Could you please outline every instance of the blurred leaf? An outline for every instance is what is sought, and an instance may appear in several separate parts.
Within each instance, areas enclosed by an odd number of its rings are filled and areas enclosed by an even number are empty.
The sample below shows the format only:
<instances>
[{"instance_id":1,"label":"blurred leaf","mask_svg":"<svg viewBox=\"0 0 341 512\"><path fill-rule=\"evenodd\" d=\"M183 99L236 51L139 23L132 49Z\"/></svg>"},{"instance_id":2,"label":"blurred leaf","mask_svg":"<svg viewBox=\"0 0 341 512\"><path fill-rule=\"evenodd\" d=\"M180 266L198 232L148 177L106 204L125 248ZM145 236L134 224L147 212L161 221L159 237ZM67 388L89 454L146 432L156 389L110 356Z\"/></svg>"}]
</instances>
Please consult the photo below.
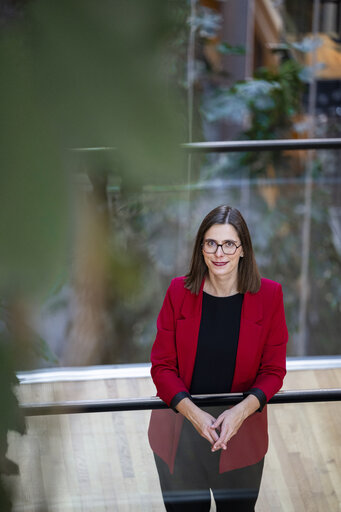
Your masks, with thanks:
<instances>
[{"instance_id":1,"label":"blurred leaf","mask_svg":"<svg viewBox=\"0 0 341 512\"><path fill-rule=\"evenodd\" d=\"M251 115L252 105L259 109L268 110L274 107L274 101L270 94L274 91L280 89L280 85L275 81L268 81L260 79L256 79L238 83L229 89L225 88L217 88L211 96L205 97L203 102L202 111L206 119L211 122L221 119L228 119L239 122Z\"/></svg>"},{"instance_id":2,"label":"blurred leaf","mask_svg":"<svg viewBox=\"0 0 341 512\"><path fill-rule=\"evenodd\" d=\"M8 346L8 341L2 334L0 337L0 401L3 413L2 414L0 424L0 444L4 434L9 430L15 430L22 434L26 431L26 428L23 413L19 410L17 399L13 391L13 387L17 382L14 369L16 360L13 348ZM1 456L5 456L4 452Z\"/></svg>"},{"instance_id":3,"label":"blurred leaf","mask_svg":"<svg viewBox=\"0 0 341 512\"><path fill-rule=\"evenodd\" d=\"M324 69L326 66L323 62L319 62L312 66L305 66L300 72L299 76L302 81L303 82L308 83L312 83L314 80L318 72Z\"/></svg>"},{"instance_id":4,"label":"blurred leaf","mask_svg":"<svg viewBox=\"0 0 341 512\"><path fill-rule=\"evenodd\" d=\"M202 107L202 112L206 119L210 122L216 121L222 119L229 119L233 121L239 121L249 115L249 108L247 104L246 99L241 96L234 96L229 89L225 89L221 88L216 91L216 93L205 98Z\"/></svg>"},{"instance_id":5,"label":"blurred leaf","mask_svg":"<svg viewBox=\"0 0 341 512\"><path fill-rule=\"evenodd\" d=\"M36 341L32 343L32 349L35 355L38 359L38 360L42 359L49 363L52 367L52 365L58 366L59 364L59 360L57 356L53 352L48 344L45 340L38 336L37 335L36 340Z\"/></svg>"},{"instance_id":6,"label":"blurred leaf","mask_svg":"<svg viewBox=\"0 0 341 512\"><path fill-rule=\"evenodd\" d=\"M304 53L307 53L315 51L316 49L321 47L324 44L323 39L317 36L308 36L303 38L301 42L295 42L291 43L291 46L296 49Z\"/></svg>"},{"instance_id":7,"label":"blurred leaf","mask_svg":"<svg viewBox=\"0 0 341 512\"><path fill-rule=\"evenodd\" d=\"M200 36L206 38L213 38L221 28L223 20L221 15L215 10L207 7L199 6L197 14L193 17L189 17L188 23L196 29L194 30L199 30Z\"/></svg>"},{"instance_id":8,"label":"blurred leaf","mask_svg":"<svg viewBox=\"0 0 341 512\"><path fill-rule=\"evenodd\" d=\"M233 87L237 95L241 95L249 101L254 101L261 96L265 96L269 94L276 89L280 89L280 85L275 81L269 81L261 79L255 79L242 82L238 83Z\"/></svg>"},{"instance_id":9,"label":"blurred leaf","mask_svg":"<svg viewBox=\"0 0 341 512\"><path fill-rule=\"evenodd\" d=\"M230 44L226 42L222 42L216 46L218 52L225 55L244 55L246 54L246 50L244 46L238 45L230 45Z\"/></svg>"},{"instance_id":10,"label":"blurred leaf","mask_svg":"<svg viewBox=\"0 0 341 512\"><path fill-rule=\"evenodd\" d=\"M1 406L0 427L0 508L2 512L12 512L12 506L9 494L10 490L4 487L1 475L18 474L18 466L6 457L8 449L7 434L9 430L13 430L23 434L27 431L23 414L19 408L17 399L13 390L14 385L18 383L14 373L15 360L15 355L13 352L13 346L9 344L6 336L2 332L0 335L0 402Z\"/></svg>"}]
</instances>

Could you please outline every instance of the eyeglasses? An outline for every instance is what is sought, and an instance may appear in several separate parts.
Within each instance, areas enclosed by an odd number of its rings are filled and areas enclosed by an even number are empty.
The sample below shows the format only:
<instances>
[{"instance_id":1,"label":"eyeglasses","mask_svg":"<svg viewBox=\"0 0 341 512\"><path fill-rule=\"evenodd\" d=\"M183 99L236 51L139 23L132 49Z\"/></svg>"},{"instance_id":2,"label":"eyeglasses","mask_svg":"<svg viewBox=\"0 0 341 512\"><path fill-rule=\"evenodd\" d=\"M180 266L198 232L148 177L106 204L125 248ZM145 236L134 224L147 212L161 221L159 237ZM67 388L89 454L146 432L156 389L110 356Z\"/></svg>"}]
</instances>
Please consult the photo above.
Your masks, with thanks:
<instances>
[{"instance_id":1,"label":"eyeglasses","mask_svg":"<svg viewBox=\"0 0 341 512\"><path fill-rule=\"evenodd\" d=\"M212 254L216 253L218 247L221 247L224 254L229 255L233 255L236 251L242 244L237 245L234 241L230 240L226 240L223 244L219 244L214 240L210 239L206 239L202 245L202 247L205 253Z\"/></svg>"}]
</instances>

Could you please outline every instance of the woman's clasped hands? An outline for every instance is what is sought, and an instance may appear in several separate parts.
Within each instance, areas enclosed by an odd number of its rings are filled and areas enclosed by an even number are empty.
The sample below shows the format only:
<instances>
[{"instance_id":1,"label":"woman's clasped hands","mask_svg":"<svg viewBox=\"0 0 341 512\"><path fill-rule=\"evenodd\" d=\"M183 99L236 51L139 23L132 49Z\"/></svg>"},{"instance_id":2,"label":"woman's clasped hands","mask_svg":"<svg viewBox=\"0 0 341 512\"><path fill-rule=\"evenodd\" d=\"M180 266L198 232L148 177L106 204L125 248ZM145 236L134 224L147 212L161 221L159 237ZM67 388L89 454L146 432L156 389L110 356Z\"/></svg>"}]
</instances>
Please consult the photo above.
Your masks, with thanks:
<instances>
[{"instance_id":1,"label":"woman's clasped hands","mask_svg":"<svg viewBox=\"0 0 341 512\"><path fill-rule=\"evenodd\" d=\"M214 452L220 449L226 450L228 441L236 434L246 418L255 412L261 406L258 400L254 395L249 395L243 401L232 407L226 410L216 418L207 412L201 409L187 398L182 399L177 406L177 410L185 416L189 420L200 435L209 441L212 446L212 451Z\"/></svg>"},{"instance_id":2,"label":"woman's clasped hands","mask_svg":"<svg viewBox=\"0 0 341 512\"><path fill-rule=\"evenodd\" d=\"M213 452L221 449L226 450L228 441L237 433L245 418L242 412L235 407L226 410L216 418L210 414L197 407L196 413L189 418L192 424L201 436L208 440L212 446L212 450Z\"/></svg>"}]
</instances>

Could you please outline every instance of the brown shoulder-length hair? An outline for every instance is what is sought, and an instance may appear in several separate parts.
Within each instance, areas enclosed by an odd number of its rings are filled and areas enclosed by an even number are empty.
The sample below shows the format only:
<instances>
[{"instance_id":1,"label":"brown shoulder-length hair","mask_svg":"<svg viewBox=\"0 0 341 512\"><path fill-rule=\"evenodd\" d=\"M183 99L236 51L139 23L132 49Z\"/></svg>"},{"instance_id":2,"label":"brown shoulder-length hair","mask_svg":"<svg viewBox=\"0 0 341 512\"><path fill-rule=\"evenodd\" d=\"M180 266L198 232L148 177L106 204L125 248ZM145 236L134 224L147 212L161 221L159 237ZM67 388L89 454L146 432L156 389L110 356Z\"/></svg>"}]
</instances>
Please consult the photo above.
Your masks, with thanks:
<instances>
[{"instance_id":1,"label":"brown shoulder-length hair","mask_svg":"<svg viewBox=\"0 0 341 512\"><path fill-rule=\"evenodd\" d=\"M217 207L207 214L203 220L198 230L193 250L189 272L185 277L185 287L189 289L192 293L198 294L204 277L207 273L207 269L202 252L202 246L205 234L212 225L217 224L231 224L235 229L241 242L244 256L240 258L238 268L238 289L239 293L244 293L248 292L255 293L259 290L261 282L260 274L255 259L250 234L246 223L240 212L235 208L225 205Z\"/></svg>"}]
</instances>

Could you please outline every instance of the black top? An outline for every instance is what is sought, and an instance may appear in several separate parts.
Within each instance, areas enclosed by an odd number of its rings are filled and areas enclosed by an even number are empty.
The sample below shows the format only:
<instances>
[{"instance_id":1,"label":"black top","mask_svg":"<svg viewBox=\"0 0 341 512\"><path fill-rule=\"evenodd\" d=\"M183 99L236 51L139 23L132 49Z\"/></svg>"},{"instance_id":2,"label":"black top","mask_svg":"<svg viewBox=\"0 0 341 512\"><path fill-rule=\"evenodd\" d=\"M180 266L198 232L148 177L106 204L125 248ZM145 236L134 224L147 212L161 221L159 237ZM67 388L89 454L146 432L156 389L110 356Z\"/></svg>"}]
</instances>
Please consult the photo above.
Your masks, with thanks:
<instances>
[{"instance_id":1,"label":"black top","mask_svg":"<svg viewBox=\"0 0 341 512\"><path fill-rule=\"evenodd\" d=\"M234 373L238 342L243 295L239 294L227 297L216 297L203 292L202 314L198 339L198 343L196 357L190 390L190 394L205 394L226 393L230 393Z\"/></svg>"},{"instance_id":2,"label":"black top","mask_svg":"<svg viewBox=\"0 0 341 512\"><path fill-rule=\"evenodd\" d=\"M240 324L242 306L244 295L238 294L227 297L216 297L203 292L202 312L195 363L190 390L190 394L206 394L229 393L231 389L235 366L238 343ZM264 406L267 398L261 389L253 388L244 394L254 394L260 402L260 411ZM171 404L172 409L185 397L191 398L191 395L185 392L181 392L173 397Z\"/></svg>"}]
</instances>

